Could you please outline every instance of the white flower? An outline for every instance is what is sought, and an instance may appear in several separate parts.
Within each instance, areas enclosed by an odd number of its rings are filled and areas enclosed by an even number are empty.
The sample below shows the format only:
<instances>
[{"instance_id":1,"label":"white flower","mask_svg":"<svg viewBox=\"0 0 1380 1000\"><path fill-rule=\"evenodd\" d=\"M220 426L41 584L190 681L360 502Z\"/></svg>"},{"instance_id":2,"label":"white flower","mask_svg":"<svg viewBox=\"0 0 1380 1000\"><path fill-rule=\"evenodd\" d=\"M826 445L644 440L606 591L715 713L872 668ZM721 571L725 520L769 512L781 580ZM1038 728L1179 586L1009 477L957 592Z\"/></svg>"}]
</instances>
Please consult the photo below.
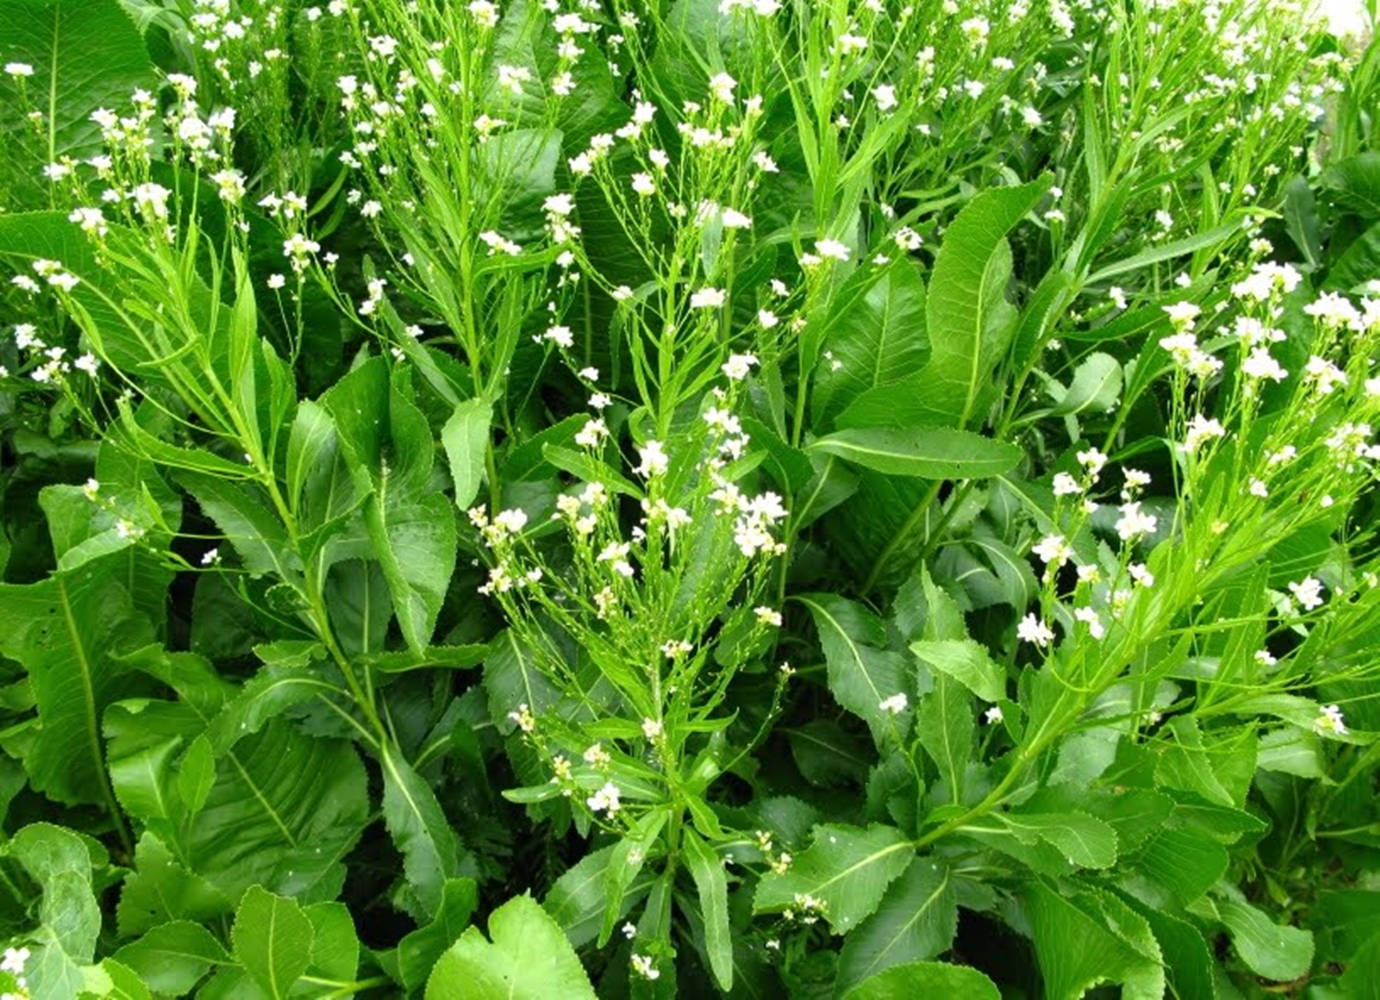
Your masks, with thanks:
<instances>
[{"instance_id":1,"label":"white flower","mask_svg":"<svg viewBox=\"0 0 1380 1000\"><path fill-rule=\"evenodd\" d=\"M908 698L904 692L899 692L882 700L879 704L880 710L896 715L906 710L908 706Z\"/></svg>"},{"instance_id":2,"label":"white flower","mask_svg":"<svg viewBox=\"0 0 1380 1000\"><path fill-rule=\"evenodd\" d=\"M1052 630L1032 613L1028 613L1017 626L1017 635L1020 640L1030 642L1042 648L1054 640L1055 636Z\"/></svg>"},{"instance_id":3,"label":"white flower","mask_svg":"<svg viewBox=\"0 0 1380 1000\"><path fill-rule=\"evenodd\" d=\"M1225 430L1219 421L1215 418L1209 419L1200 414L1195 414L1190 422L1186 435L1183 447L1188 452L1195 452L1201 443L1213 438L1222 438L1225 434Z\"/></svg>"},{"instance_id":4,"label":"white flower","mask_svg":"<svg viewBox=\"0 0 1380 1000\"><path fill-rule=\"evenodd\" d=\"M612 782L607 782L594 794L586 799L586 805L593 812L606 812L611 816L620 810L620 789Z\"/></svg>"},{"instance_id":5,"label":"white flower","mask_svg":"<svg viewBox=\"0 0 1380 1000\"><path fill-rule=\"evenodd\" d=\"M634 971L645 980L653 981L659 978L661 972L654 966L654 960L649 956L633 953L630 960Z\"/></svg>"},{"instance_id":6,"label":"white flower","mask_svg":"<svg viewBox=\"0 0 1380 1000\"><path fill-rule=\"evenodd\" d=\"M1062 536L1053 534L1044 538L1033 546L1032 551L1044 562L1054 568L1062 566L1072 554L1072 550Z\"/></svg>"},{"instance_id":7,"label":"white flower","mask_svg":"<svg viewBox=\"0 0 1380 1000\"><path fill-rule=\"evenodd\" d=\"M643 172L639 172L632 175L631 184L633 191L640 196L645 197L653 195L656 191L656 187L652 177L648 174Z\"/></svg>"},{"instance_id":8,"label":"white flower","mask_svg":"<svg viewBox=\"0 0 1380 1000\"><path fill-rule=\"evenodd\" d=\"M99 363L93 354L89 353L85 353L76 359L73 364L76 369L80 370L93 377L97 375Z\"/></svg>"},{"instance_id":9,"label":"white flower","mask_svg":"<svg viewBox=\"0 0 1380 1000\"><path fill-rule=\"evenodd\" d=\"M660 441L650 440L644 446L637 448L640 464L632 471L647 478L664 474L669 466L669 460Z\"/></svg>"},{"instance_id":10,"label":"white flower","mask_svg":"<svg viewBox=\"0 0 1380 1000\"><path fill-rule=\"evenodd\" d=\"M1309 359L1305 366L1305 370L1308 380L1316 385L1317 391L1322 395L1329 395L1338 385L1346 385L1348 380L1346 374L1331 362L1314 354Z\"/></svg>"},{"instance_id":11,"label":"white flower","mask_svg":"<svg viewBox=\"0 0 1380 1000\"><path fill-rule=\"evenodd\" d=\"M1148 588L1154 586L1155 578L1144 563L1136 563L1128 566L1128 572L1134 581L1143 586Z\"/></svg>"},{"instance_id":12,"label":"white flower","mask_svg":"<svg viewBox=\"0 0 1380 1000\"><path fill-rule=\"evenodd\" d=\"M1140 501L1134 501L1121 505L1120 510L1121 515L1115 524L1115 529L1122 540L1132 540L1140 536L1153 533L1157 526L1157 516L1143 513Z\"/></svg>"},{"instance_id":13,"label":"white flower","mask_svg":"<svg viewBox=\"0 0 1380 1000\"><path fill-rule=\"evenodd\" d=\"M25 78L33 76L35 71L33 66L29 64L20 62L10 62L5 64L4 68L4 72L8 75L15 78Z\"/></svg>"},{"instance_id":14,"label":"white flower","mask_svg":"<svg viewBox=\"0 0 1380 1000\"><path fill-rule=\"evenodd\" d=\"M1059 472L1053 477L1052 484L1053 491L1055 496L1076 495L1082 493L1082 488L1076 480L1069 474L1065 472Z\"/></svg>"},{"instance_id":15,"label":"white flower","mask_svg":"<svg viewBox=\"0 0 1380 1000\"><path fill-rule=\"evenodd\" d=\"M756 356L752 354L734 354L722 365L721 369L727 378L734 381L740 381L749 375L751 367L759 363Z\"/></svg>"},{"instance_id":16,"label":"white flower","mask_svg":"<svg viewBox=\"0 0 1380 1000\"><path fill-rule=\"evenodd\" d=\"M845 262L850 259L851 252L848 246L842 242L834 239L815 240L814 247L816 252L822 258Z\"/></svg>"},{"instance_id":17,"label":"white flower","mask_svg":"<svg viewBox=\"0 0 1380 1000\"><path fill-rule=\"evenodd\" d=\"M1273 357L1265 346L1256 346L1242 363L1241 367L1242 371L1247 377L1258 380L1269 379L1278 382L1286 378L1288 373Z\"/></svg>"},{"instance_id":18,"label":"white flower","mask_svg":"<svg viewBox=\"0 0 1380 1000\"><path fill-rule=\"evenodd\" d=\"M1087 607L1080 607L1075 609L1074 614L1075 619L1087 625L1090 636L1094 639L1102 639L1105 635L1105 627L1099 615L1094 609Z\"/></svg>"},{"instance_id":19,"label":"white flower","mask_svg":"<svg viewBox=\"0 0 1380 1000\"><path fill-rule=\"evenodd\" d=\"M0 969L18 976L24 972L26 963L31 956L31 951L26 947L15 948L11 947L5 950L3 958L0 962Z\"/></svg>"},{"instance_id":20,"label":"white flower","mask_svg":"<svg viewBox=\"0 0 1380 1000\"><path fill-rule=\"evenodd\" d=\"M1251 478L1248 488L1248 492L1253 496L1261 498L1268 497L1268 488L1264 482L1257 478Z\"/></svg>"},{"instance_id":21,"label":"white flower","mask_svg":"<svg viewBox=\"0 0 1380 1000\"><path fill-rule=\"evenodd\" d=\"M1349 731L1344 722L1343 714L1337 704L1331 704L1320 707L1320 713L1313 723L1314 730L1320 734L1326 734L1347 735Z\"/></svg>"},{"instance_id":22,"label":"white flower","mask_svg":"<svg viewBox=\"0 0 1380 1000\"><path fill-rule=\"evenodd\" d=\"M504 533L516 534L521 532L528 522L528 515L518 507L502 511L493 518L494 525L500 527Z\"/></svg>"},{"instance_id":23,"label":"white flower","mask_svg":"<svg viewBox=\"0 0 1380 1000\"><path fill-rule=\"evenodd\" d=\"M543 335L543 338L558 345L559 347L567 349L571 348L574 342L572 332L568 327L561 325L556 325L547 329Z\"/></svg>"},{"instance_id":24,"label":"white flower","mask_svg":"<svg viewBox=\"0 0 1380 1000\"><path fill-rule=\"evenodd\" d=\"M737 81L729 74L720 72L707 82L711 93L716 100L726 104L732 104L734 100L733 92L737 85Z\"/></svg>"},{"instance_id":25,"label":"white flower","mask_svg":"<svg viewBox=\"0 0 1380 1000\"><path fill-rule=\"evenodd\" d=\"M1323 587L1322 582L1313 577L1309 576L1300 581L1288 583L1288 589L1305 609L1310 611L1322 605L1324 601L1322 594Z\"/></svg>"},{"instance_id":26,"label":"white flower","mask_svg":"<svg viewBox=\"0 0 1380 1000\"><path fill-rule=\"evenodd\" d=\"M641 724L641 728L645 738L649 740L655 740L663 734L663 726L660 721L649 718L644 718Z\"/></svg>"},{"instance_id":27,"label":"white flower","mask_svg":"<svg viewBox=\"0 0 1380 1000\"><path fill-rule=\"evenodd\" d=\"M781 627L783 618L780 612L772 608L765 606L759 606L754 609L758 622L774 627Z\"/></svg>"},{"instance_id":28,"label":"white flower","mask_svg":"<svg viewBox=\"0 0 1380 1000\"><path fill-rule=\"evenodd\" d=\"M693 293L690 300L690 307L696 309L717 308L723 306L726 300L726 294L724 290L716 288L704 288Z\"/></svg>"},{"instance_id":29,"label":"white flower","mask_svg":"<svg viewBox=\"0 0 1380 1000\"><path fill-rule=\"evenodd\" d=\"M1043 117L1039 111L1035 108L1030 106L1026 106L1021 113L1023 123L1030 128L1036 128L1043 124Z\"/></svg>"},{"instance_id":30,"label":"white flower","mask_svg":"<svg viewBox=\"0 0 1380 1000\"><path fill-rule=\"evenodd\" d=\"M893 86L882 84L873 89L872 94L879 111L888 112L895 108L898 103Z\"/></svg>"},{"instance_id":31,"label":"white flower","mask_svg":"<svg viewBox=\"0 0 1380 1000\"><path fill-rule=\"evenodd\" d=\"M1339 327L1356 325L1361 315L1347 298L1336 293L1329 292L1323 294L1313 302L1303 307L1305 313L1320 320L1325 324Z\"/></svg>"},{"instance_id":32,"label":"white flower","mask_svg":"<svg viewBox=\"0 0 1380 1000\"><path fill-rule=\"evenodd\" d=\"M532 733L536 728L536 721L527 704L522 702L515 711L508 713L508 718L514 722L524 733Z\"/></svg>"},{"instance_id":33,"label":"white flower","mask_svg":"<svg viewBox=\"0 0 1380 1000\"><path fill-rule=\"evenodd\" d=\"M1083 465L1088 474L1095 480L1100 472L1104 467L1108 459L1107 455L1094 447L1086 450L1077 452L1076 457L1079 463Z\"/></svg>"},{"instance_id":34,"label":"white flower","mask_svg":"<svg viewBox=\"0 0 1380 1000\"><path fill-rule=\"evenodd\" d=\"M984 719L987 724L995 724L1004 721L1004 714L1002 708L998 705L991 705L984 713Z\"/></svg>"},{"instance_id":35,"label":"white flower","mask_svg":"<svg viewBox=\"0 0 1380 1000\"><path fill-rule=\"evenodd\" d=\"M1176 329L1180 331L1188 331L1193 329L1195 322L1201 311L1197 305L1186 301L1181 301L1171 305L1162 307Z\"/></svg>"},{"instance_id":36,"label":"white flower","mask_svg":"<svg viewBox=\"0 0 1380 1000\"><path fill-rule=\"evenodd\" d=\"M722 225L728 229L746 229L751 227L752 221L750 217L732 208L727 208L722 211L721 217Z\"/></svg>"}]
</instances>

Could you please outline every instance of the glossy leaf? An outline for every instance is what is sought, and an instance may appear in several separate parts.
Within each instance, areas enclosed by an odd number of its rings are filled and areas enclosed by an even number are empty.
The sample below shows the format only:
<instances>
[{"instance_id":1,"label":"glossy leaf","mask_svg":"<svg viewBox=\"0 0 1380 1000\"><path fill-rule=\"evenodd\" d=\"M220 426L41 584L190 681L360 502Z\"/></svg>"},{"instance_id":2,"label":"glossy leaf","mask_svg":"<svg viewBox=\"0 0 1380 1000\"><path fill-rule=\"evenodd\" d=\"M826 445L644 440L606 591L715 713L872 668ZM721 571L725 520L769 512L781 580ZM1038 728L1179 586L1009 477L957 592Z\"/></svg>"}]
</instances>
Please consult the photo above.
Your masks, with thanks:
<instances>
[{"instance_id":1,"label":"glossy leaf","mask_svg":"<svg viewBox=\"0 0 1380 1000\"><path fill-rule=\"evenodd\" d=\"M769 872L760 882L754 898L754 913L779 912L787 908L801 908L797 896L811 896L822 905L822 916L834 933L845 933L853 929L877 910L889 885L909 867L913 858L912 844L893 827L874 825L864 828L826 823L815 828L811 846L795 858L790 868L783 873Z\"/></svg>"}]
</instances>

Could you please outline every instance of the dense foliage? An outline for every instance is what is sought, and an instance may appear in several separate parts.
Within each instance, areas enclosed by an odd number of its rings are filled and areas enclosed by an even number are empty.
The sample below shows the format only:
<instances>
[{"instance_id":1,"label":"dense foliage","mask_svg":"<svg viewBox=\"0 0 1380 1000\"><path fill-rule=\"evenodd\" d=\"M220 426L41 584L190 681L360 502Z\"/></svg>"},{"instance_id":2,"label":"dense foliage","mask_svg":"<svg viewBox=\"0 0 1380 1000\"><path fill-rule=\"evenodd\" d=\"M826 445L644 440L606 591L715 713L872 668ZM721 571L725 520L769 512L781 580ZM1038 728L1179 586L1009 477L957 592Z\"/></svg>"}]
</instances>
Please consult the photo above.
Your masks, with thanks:
<instances>
[{"instance_id":1,"label":"dense foliage","mask_svg":"<svg viewBox=\"0 0 1380 1000\"><path fill-rule=\"evenodd\" d=\"M598 997L1163 997L1373 997L1380 981L1380 443L1379 47L1337 42L1289 0L328 0L7 0L0 25L0 930L5 998Z\"/></svg>"}]
</instances>

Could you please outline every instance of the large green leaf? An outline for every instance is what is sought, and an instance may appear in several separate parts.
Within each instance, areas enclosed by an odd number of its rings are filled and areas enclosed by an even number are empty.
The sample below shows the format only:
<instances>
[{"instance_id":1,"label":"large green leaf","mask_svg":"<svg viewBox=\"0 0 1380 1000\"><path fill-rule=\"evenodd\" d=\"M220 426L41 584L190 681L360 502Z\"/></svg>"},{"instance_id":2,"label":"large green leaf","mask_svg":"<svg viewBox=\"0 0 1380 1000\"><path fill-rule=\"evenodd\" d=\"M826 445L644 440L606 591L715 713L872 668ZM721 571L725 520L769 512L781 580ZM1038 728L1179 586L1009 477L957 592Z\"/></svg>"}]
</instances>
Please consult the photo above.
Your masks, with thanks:
<instances>
[{"instance_id":1,"label":"large green leaf","mask_svg":"<svg viewBox=\"0 0 1380 1000\"><path fill-rule=\"evenodd\" d=\"M844 1000L915 1000L922 997L951 997L960 1000L1000 1000L1001 995L996 986L987 976L969 967L936 962L916 962L891 968L854 987L844 995Z\"/></svg>"},{"instance_id":2,"label":"large green leaf","mask_svg":"<svg viewBox=\"0 0 1380 1000\"><path fill-rule=\"evenodd\" d=\"M892 475L913 476L930 479L977 479L1000 475L1015 468L1024 454L1015 446L969 432L942 427L886 428L879 427L865 428L858 427L841 430L817 439L808 446L809 450L838 456L863 467Z\"/></svg>"},{"instance_id":3,"label":"large green leaf","mask_svg":"<svg viewBox=\"0 0 1380 1000\"><path fill-rule=\"evenodd\" d=\"M1005 677L1001 667L991 657L985 648L971 638L941 640L923 640L912 643L909 648L922 662L958 681L983 701L996 702L1005 697Z\"/></svg>"},{"instance_id":4,"label":"large green leaf","mask_svg":"<svg viewBox=\"0 0 1380 1000\"><path fill-rule=\"evenodd\" d=\"M886 632L879 618L861 605L832 594L808 594L795 598L809 610L817 628L827 664L829 689L838 703L867 722L879 747L903 738L909 725L909 712L894 713L883 705L898 695L907 703L914 689L905 659L901 654L885 649Z\"/></svg>"},{"instance_id":5,"label":"large green leaf","mask_svg":"<svg viewBox=\"0 0 1380 1000\"><path fill-rule=\"evenodd\" d=\"M442 953L458 939L469 923L478 901L476 882L469 878L447 880L443 886L441 902L432 921L406 935L398 944L398 969L404 985L409 990L422 986Z\"/></svg>"},{"instance_id":6,"label":"large green leaf","mask_svg":"<svg viewBox=\"0 0 1380 1000\"><path fill-rule=\"evenodd\" d=\"M120 108L126 104L132 91L138 87L155 88L155 74L141 35L116 0L10 0L0 25L0 63L18 62L32 65L35 74L24 84L29 104L44 113L44 133L36 167L66 154L78 158L96 153L101 145L100 129L89 117L96 108ZM0 127L9 142L20 141L30 129L18 96L17 80L0 76Z\"/></svg>"},{"instance_id":7,"label":"large green leaf","mask_svg":"<svg viewBox=\"0 0 1380 1000\"><path fill-rule=\"evenodd\" d=\"M426 985L426 1000L448 1000L459 996L480 1000L596 1000L596 994L560 926L529 896L518 896L492 912L488 922L489 940L478 928L470 927L438 962Z\"/></svg>"},{"instance_id":8,"label":"large green leaf","mask_svg":"<svg viewBox=\"0 0 1380 1000\"><path fill-rule=\"evenodd\" d=\"M1044 982L1044 995L1051 1000L1078 1000L1091 987L1100 983L1120 983L1125 1000L1163 1000L1165 981L1162 955L1146 921L1113 896L1089 890L1067 899L1041 882L1031 882L1024 895L1036 952Z\"/></svg>"},{"instance_id":9,"label":"large green leaf","mask_svg":"<svg viewBox=\"0 0 1380 1000\"><path fill-rule=\"evenodd\" d=\"M815 828L811 846L795 858L786 872L770 872L761 879L754 900L754 912L777 912L790 908L800 911L802 897L811 896L822 908L822 916L836 934L848 932L877 910L889 885L907 869L914 857L911 843L894 827L879 825L863 828L838 824L824 824Z\"/></svg>"},{"instance_id":10,"label":"large green leaf","mask_svg":"<svg viewBox=\"0 0 1380 1000\"><path fill-rule=\"evenodd\" d=\"M25 968L30 994L35 1000L66 1000L75 995L82 978L81 967L92 960L101 926L101 914L93 887L92 856L86 840L71 830L48 823L33 823L18 831L5 848L5 853L19 863L40 887L43 897L37 909L38 926L30 935L32 955Z\"/></svg>"},{"instance_id":11,"label":"large green leaf","mask_svg":"<svg viewBox=\"0 0 1380 1000\"><path fill-rule=\"evenodd\" d=\"M386 743L380 749L380 762L383 775L383 814L388 830L403 856L406 879L427 914L434 916L440 907L446 882L461 875L459 843L432 789L416 772L393 745Z\"/></svg>"},{"instance_id":12,"label":"large green leaf","mask_svg":"<svg viewBox=\"0 0 1380 1000\"><path fill-rule=\"evenodd\" d=\"M930 424L963 427L980 414L982 403L990 394L992 373L1004 354L1015 328L1016 313L1004 296L1011 276L1011 251L1004 237L1037 203L1049 186L1048 177L1025 185L984 191L972 199L946 229L931 277L926 312L931 351L930 360L917 377L927 389L918 406Z\"/></svg>"},{"instance_id":13,"label":"large green leaf","mask_svg":"<svg viewBox=\"0 0 1380 1000\"><path fill-rule=\"evenodd\" d=\"M314 931L312 923L295 900L272 893L255 884L246 891L237 910L232 935L235 956L251 978L273 1000L286 997L294 984L310 964Z\"/></svg>"},{"instance_id":14,"label":"large green leaf","mask_svg":"<svg viewBox=\"0 0 1380 1000\"><path fill-rule=\"evenodd\" d=\"M836 414L866 390L896 382L923 368L930 351L925 329L925 285L918 266L906 259L883 271L859 297L830 324L821 348L829 354L816 373L810 400L815 427L822 427Z\"/></svg>"},{"instance_id":15,"label":"large green leaf","mask_svg":"<svg viewBox=\"0 0 1380 1000\"><path fill-rule=\"evenodd\" d=\"M1276 923L1263 911L1244 902L1235 900L1224 900L1217 903L1219 915L1228 929L1233 946L1240 957L1258 976L1277 981L1292 981L1306 974L1312 964L1314 948L1313 936L1310 931Z\"/></svg>"},{"instance_id":16,"label":"large green leaf","mask_svg":"<svg viewBox=\"0 0 1380 1000\"><path fill-rule=\"evenodd\" d=\"M61 802L114 805L106 775L98 721L107 704L129 690L120 685L126 668L111 655L149 642L153 637L149 623L135 612L130 594L117 575L126 563L123 554L116 552L29 585L0 584L0 652L26 666L37 707L39 725L24 761L34 788Z\"/></svg>"},{"instance_id":17,"label":"large green leaf","mask_svg":"<svg viewBox=\"0 0 1380 1000\"><path fill-rule=\"evenodd\" d=\"M900 877L888 889L877 911L847 936L840 954L837 987L841 992L894 966L930 959L950 949L957 926L958 909L951 873L945 865L931 858L917 857Z\"/></svg>"},{"instance_id":18,"label":"large green leaf","mask_svg":"<svg viewBox=\"0 0 1380 1000\"><path fill-rule=\"evenodd\" d=\"M122 947L113 957L136 972L149 987L159 992L179 996L191 990L214 966L228 961L228 956L221 944L204 926L188 921L175 921L153 928L138 940Z\"/></svg>"}]
</instances>

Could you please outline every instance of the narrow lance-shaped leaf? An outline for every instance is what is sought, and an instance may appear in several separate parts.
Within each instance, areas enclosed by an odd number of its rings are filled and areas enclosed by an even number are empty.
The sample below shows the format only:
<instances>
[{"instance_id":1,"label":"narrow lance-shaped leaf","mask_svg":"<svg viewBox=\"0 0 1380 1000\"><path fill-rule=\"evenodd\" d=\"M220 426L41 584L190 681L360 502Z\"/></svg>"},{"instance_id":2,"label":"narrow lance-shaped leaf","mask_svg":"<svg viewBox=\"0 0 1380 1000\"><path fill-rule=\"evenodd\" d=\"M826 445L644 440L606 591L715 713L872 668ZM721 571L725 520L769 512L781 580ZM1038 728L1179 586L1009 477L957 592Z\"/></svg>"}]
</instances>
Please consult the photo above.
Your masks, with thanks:
<instances>
[{"instance_id":1,"label":"narrow lance-shaped leaf","mask_svg":"<svg viewBox=\"0 0 1380 1000\"><path fill-rule=\"evenodd\" d=\"M855 464L884 473L932 479L979 479L1007 473L1020 462L1023 454L1018 447L969 432L940 427L892 428L872 427L868 428L847 428L818 439L809 445L809 450L838 456Z\"/></svg>"},{"instance_id":2,"label":"narrow lance-shaped leaf","mask_svg":"<svg viewBox=\"0 0 1380 1000\"><path fill-rule=\"evenodd\" d=\"M860 605L832 594L810 594L795 598L809 609L819 634L827 665L829 689L839 704L867 722L878 745L903 738L910 718L904 711L912 686L903 655L880 647L886 642L885 630L876 616ZM899 711L894 714L888 705L895 705Z\"/></svg>"},{"instance_id":3,"label":"narrow lance-shaped leaf","mask_svg":"<svg viewBox=\"0 0 1380 1000\"><path fill-rule=\"evenodd\" d=\"M957 902L951 873L944 864L934 858L918 857L888 889L877 911L846 937L839 959L838 988L844 990L894 966L932 958L949 949L952 944L957 925Z\"/></svg>"},{"instance_id":4,"label":"narrow lance-shaped leaf","mask_svg":"<svg viewBox=\"0 0 1380 1000\"><path fill-rule=\"evenodd\" d=\"M724 992L731 990L733 983L733 947L729 923L727 900L727 882L722 859L691 829L683 831L682 840L686 861L698 891L701 914L704 924L705 946L715 979Z\"/></svg>"}]
</instances>

